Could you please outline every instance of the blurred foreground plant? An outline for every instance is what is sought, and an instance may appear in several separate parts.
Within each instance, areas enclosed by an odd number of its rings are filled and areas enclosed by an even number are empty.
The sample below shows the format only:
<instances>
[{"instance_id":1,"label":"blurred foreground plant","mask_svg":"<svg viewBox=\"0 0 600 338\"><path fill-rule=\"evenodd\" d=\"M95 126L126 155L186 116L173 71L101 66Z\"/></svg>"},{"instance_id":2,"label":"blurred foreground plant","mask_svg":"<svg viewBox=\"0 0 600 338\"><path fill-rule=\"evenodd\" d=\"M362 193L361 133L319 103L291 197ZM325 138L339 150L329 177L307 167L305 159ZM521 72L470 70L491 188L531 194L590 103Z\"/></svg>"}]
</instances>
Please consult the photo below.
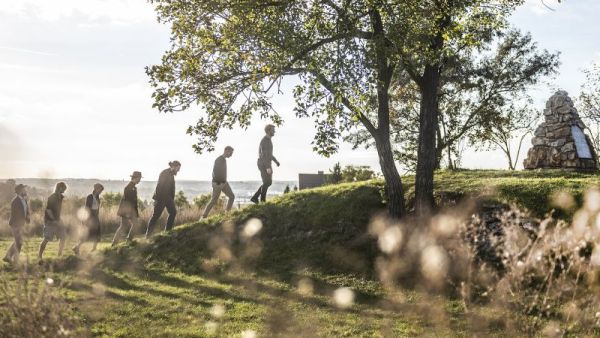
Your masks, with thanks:
<instances>
[{"instance_id":1,"label":"blurred foreground plant","mask_svg":"<svg viewBox=\"0 0 600 338\"><path fill-rule=\"evenodd\" d=\"M57 291L54 280L37 272L29 272L25 270L20 271L17 280L8 280L8 274L0 274L0 337L63 337L80 335L76 332L77 320L67 302Z\"/></svg>"}]
</instances>

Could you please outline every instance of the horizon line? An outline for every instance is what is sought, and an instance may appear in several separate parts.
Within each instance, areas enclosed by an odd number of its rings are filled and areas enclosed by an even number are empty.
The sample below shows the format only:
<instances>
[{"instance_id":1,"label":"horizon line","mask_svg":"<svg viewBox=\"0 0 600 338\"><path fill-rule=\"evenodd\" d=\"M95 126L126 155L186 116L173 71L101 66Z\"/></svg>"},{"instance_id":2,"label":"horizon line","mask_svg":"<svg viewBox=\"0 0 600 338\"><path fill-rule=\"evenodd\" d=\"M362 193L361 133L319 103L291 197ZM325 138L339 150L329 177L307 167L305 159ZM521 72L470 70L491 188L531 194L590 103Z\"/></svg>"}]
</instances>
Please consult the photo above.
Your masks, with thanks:
<instances>
[{"instance_id":1,"label":"horizon line","mask_svg":"<svg viewBox=\"0 0 600 338\"><path fill-rule=\"evenodd\" d=\"M58 181L65 180L86 180L109 181L113 181L120 182L129 181L129 179L117 179L95 178L78 178L74 177L52 178L28 177L21 177L17 178L0 178L0 180L4 181L13 180L17 181L20 180L54 180ZM228 182L261 182L261 179L247 179L245 180L228 180ZM187 179L183 178L175 181L181 181L204 182L210 182L213 180L207 180ZM273 179L273 182L292 182L292 181L296 182L300 181L297 179ZM140 182L157 182L157 180L143 180Z\"/></svg>"}]
</instances>

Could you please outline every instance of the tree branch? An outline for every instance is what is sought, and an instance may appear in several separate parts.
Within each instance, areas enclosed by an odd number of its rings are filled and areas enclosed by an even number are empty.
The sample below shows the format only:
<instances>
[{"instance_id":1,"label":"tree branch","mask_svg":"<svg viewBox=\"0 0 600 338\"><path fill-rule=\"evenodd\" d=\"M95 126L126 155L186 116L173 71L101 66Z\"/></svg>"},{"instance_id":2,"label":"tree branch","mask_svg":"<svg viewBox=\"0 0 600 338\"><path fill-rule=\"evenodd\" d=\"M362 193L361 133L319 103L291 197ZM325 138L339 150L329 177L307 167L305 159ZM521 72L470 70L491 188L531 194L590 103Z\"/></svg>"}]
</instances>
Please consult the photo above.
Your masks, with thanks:
<instances>
[{"instance_id":1,"label":"tree branch","mask_svg":"<svg viewBox=\"0 0 600 338\"><path fill-rule=\"evenodd\" d=\"M356 107L348 100L346 96L342 96L341 100L344 105L353 113L358 117L361 122L369 132L374 137L378 134L377 129L367 117ZM331 93L335 95L337 92L334 87L332 83L322 74L317 71L313 70L309 70L310 73L314 75L320 84L324 87Z\"/></svg>"}]
</instances>

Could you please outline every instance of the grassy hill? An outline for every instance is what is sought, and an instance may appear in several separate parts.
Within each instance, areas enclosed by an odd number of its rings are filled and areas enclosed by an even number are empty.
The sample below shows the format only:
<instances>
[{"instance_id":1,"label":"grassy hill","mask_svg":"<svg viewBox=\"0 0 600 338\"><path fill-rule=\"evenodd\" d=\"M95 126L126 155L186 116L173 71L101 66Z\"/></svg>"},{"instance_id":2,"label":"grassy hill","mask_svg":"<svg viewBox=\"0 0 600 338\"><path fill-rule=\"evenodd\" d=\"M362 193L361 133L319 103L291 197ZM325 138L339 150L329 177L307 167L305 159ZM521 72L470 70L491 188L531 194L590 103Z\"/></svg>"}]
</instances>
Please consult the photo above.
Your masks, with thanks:
<instances>
[{"instance_id":1,"label":"grassy hill","mask_svg":"<svg viewBox=\"0 0 600 338\"><path fill-rule=\"evenodd\" d=\"M269 336L430 336L517 335L530 334L525 325L532 317L514 313L513 309L489 302L468 302L460 292L435 292L418 283L391 285L381 282L379 265L394 258L381 253L376 238L369 234L369 225L374 216L386 209L382 181L374 181L330 186L288 194L265 203L179 227L169 233L158 235L150 241L139 240L110 250L105 242L100 253L83 253L82 259L72 256L53 260L34 277L21 277L7 266L1 273L12 281L53 279L54 283L51 289L61 295L80 328L76 335L131 337L163 336L167 337L232 336L236 337ZM580 205L587 186L600 184L598 176L566 172L455 171L436 174L436 197L450 209L460 207L460 201L475 195L485 201L514 203L536 215L543 215L552 208L552 195L560 191L568 191ZM404 177L407 199L412 200L412 177ZM38 239L31 239L26 245L26 251L32 258ZM570 219L574 208L566 209L561 215ZM574 332L590 333L589 328L579 327ZM2 240L0 250L5 250L10 241ZM54 253L56 246L49 246L47 252Z\"/></svg>"}]
</instances>

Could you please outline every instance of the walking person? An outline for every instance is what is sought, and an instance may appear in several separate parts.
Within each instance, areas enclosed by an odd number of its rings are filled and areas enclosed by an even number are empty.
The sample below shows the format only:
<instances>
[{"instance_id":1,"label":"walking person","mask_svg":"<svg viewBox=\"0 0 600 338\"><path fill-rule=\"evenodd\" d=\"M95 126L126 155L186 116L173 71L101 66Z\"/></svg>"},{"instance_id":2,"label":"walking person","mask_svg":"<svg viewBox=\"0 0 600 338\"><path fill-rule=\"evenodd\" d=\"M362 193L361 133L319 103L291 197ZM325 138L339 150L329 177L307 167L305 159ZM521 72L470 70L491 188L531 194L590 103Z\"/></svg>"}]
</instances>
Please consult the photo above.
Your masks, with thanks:
<instances>
[{"instance_id":1,"label":"walking person","mask_svg":"<svg viewBox=\"0 0 600 338\"><path fill-rule=\"evenodd\" d=\"M227 180L227 163L226 159L231 157L234 150L230 145L224 148L224 153L215 160L213 168L212 189L213 189L211 199L204 211L203 218L207 217L210 211L219 199L221 192L225 193L228 198L227 209L228 212L231 208L235 197Z\"/></svg>"},{"instance_id":2,"label":"walking person","mask_svg":"<svg viewBox=\"0 0 600 338\"><path fill-rule=\"evenodd\" d=\"M134 232L134 225L137 221L139 216L137 190L136 185L141 181L142 173L135 170L131 176L131 180L124 189L123 196L120 202L117 214L121 219L120 225L113 238L111 246L115 245L119 242L122 232L127 231L127 235L126 240L129 241L133 240Z\"/></svg>"},{"instance_id":3,"label":"walking person","mask_svg":"<svg viewBox=\"0 0 600 338\"><path fill-rule=\"evenodd\" d=\"M11 202L11 210L9 220L9 225L14 238L14 240L3 259L6 262L11 263L18 262L18 258L23 244L23 233L25 225L30 222L30 213L27 198L26 186L22 184L16 185L14 190L16 195Z\"/></svg>"},{"instance_id":4,"label":"walking person","mask_svg":"<svg viewBox=\"0 0 600 338\"><path fill-rule=\"evenodd\" d=\"M48 242L53 240L55 237L59 239L58 255L61 256L64 248L66 236L66 230L61 221L61 214L62 204L64 197L64 193L67 189L67 185L63 182L58 182L55 188L55 192L48 198L44 216L43 239L40 245L38 254L39 262L42 263L42 256Z\"/></svg>"},{"instance_id":5,"label":"walking person","mask_svg":"<svg viewBox=\"0 0 600 338\"><path fill-rule=\"evenodd\" d=\"M165 228L165 232L172 229L174 224L176 213L176 208L174 200L175 196L175 178L181 167L181 163L178 161L173 161L169 163L169 167L161 172L153 197L154 201L154 207L153 214L150 220L149 220L145 237L148 238L152 233L157 222L165 208L166 208L169 215L167 221Z\"/></svg>"},{"instance_id":6,"label":"walking person","mask_svg":"<svg viewBox=\"0 0 600 338\"><path fill-rule=\"evenodd\" d=\"M278 166L280 166L279 162L273 155L273 145L271 139L275 134L275 126L271 124L265 125L265 135L260 143L259 150L259 157L257 161L258 168L261 174L262 184L254 195L250 200L254 203L259 203L259 197L261 202L265 202L268 188L272 185L272 176L273 172L272 167L272 161Z\"/></svg>"},{"instance_id":7,"label":"walking person","mask_svg":"<svg viewBox=\"0 0 600 338\"><path fill-rule=\"evenodd\" d=\"M93 187L93 192L87 196L85 204L86 215L87 217L84 223L87 229L85 234L80 238L79 243L72 248L75 254L79 256L80 249L83 243L87 241L92 241L93 243L92 252L95 251L98 243L101 239L101 231L99 215L100 207L100 195L104 189L103 185L97 182Z\"/></svg>"}]
</instances>

